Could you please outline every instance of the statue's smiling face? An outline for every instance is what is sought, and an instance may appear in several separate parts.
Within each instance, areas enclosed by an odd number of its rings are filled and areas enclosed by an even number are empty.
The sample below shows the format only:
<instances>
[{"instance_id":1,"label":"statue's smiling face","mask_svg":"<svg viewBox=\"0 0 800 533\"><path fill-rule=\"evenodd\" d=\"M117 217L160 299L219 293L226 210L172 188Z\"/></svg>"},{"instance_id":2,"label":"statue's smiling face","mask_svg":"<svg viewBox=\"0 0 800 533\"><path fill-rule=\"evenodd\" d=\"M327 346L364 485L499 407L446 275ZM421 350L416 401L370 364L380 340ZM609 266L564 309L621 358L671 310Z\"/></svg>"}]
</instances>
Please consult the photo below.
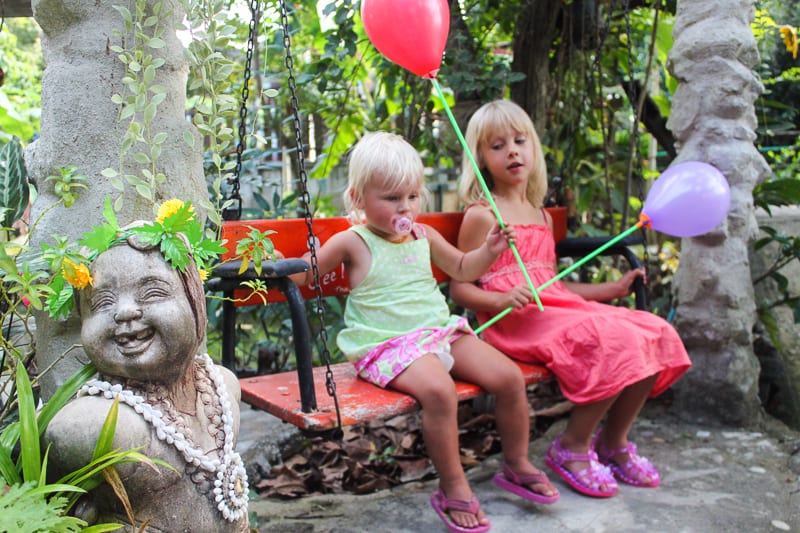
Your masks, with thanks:
<instances>
[{"instance_id":1,"label":"statue's smiling face","mask_svg":"<svg viewBox=\"0 0 800 533\"><path fill-rule=\"evenodd\" d=\"M178 274L163 258L157 250L142 252L127 246L116 246L100 254L92 266L93 286L84 291L81 301L82 328L81 335L85 351L103 375L132 379L169 383L179 379L187 365L193 358L197 339L193 313Z\"/></svg>"}]
</instances>

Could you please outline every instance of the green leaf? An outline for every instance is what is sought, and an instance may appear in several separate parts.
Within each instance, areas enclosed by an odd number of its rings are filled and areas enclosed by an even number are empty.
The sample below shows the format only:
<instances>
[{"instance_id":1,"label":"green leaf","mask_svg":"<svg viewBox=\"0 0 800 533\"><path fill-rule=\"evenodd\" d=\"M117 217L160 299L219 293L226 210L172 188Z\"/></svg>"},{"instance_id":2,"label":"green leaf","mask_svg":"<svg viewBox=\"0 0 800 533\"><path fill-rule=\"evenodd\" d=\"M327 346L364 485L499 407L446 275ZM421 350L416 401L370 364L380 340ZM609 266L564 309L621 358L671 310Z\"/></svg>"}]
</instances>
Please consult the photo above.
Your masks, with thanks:
<instances>
[{"instance_id":1,"label":"green leaf","mask_svg":"<svg viewBox=\"0 0 800 533\"><path fill-rule=\"evenodd\" d=\"M156 246L165 238L167 231L158 221L150 224L146 224L142 226L131 228L131 233L137 236L142 242L151 246Z\"/></svg>"},{"instance_id":2,"label":"green leaf","mask_svg":"<svg viewBox=\"0 0 800 533\"><path fill-rule=\"evenodd\" d=\"M80 533L102 533L111 531L115 531L124 527L124 524L114 523L107 523L105 524L98 524L87 527L82 529Z\"/></svg>"},{"instance_id":3,"label":"green leaf","mask_svg":"<svg viewBox=\"0 0 800 533\"><path fill-rule=\"evenodd\" d=\"M40 484L40 486L30 491L31 494L45 495L60 492L71 492L86 493L87 491L79 487L68 484Z\"/></svg>"},{"instance_id":4,"label":"green leaf","mask_svg":"<svg viewBox=\"0 0 800 533\"><path fill-rule=\"evenodd\" d=\"M166 43L162 39L156 38L152 38L148 41L148 45L150 48L159 49L164 47Z\"/></svg>"},{"instance_id":5,"label":"green leaf","mask_svg":"<svg viewBox=\"0 0 800 533\"><path fill-rule=\"evenodd\" d=\"M7 273L16 273L18 269L17 266L16 261L7 253L6 248L16 248L17 244L6 242L2 242L0 245L0 270ZM13 249L11 253L15 253Z\"/></svg>"},{"instance_id":6,"label":"green leaf","mask_svg":"<svg viewBox=\"0 0 800 533\"><path fill-rule=\"evenodd\" d=\"M11 458L10 451L3 447L0 447L0 475L8 485L15 485L21 483L21 479L15 465L13 460Z\"/></svg>"},{"instance_id":7,"label":"green leaf","mask_svg":"<svg viewBox=\"0 0 800 533\"><path fill-rule=\"evenodd\" d=\"M56 320L62 320L67 318L72 310L74 305L74 288L64 280L63 276L60 272L54 276L50 286L53 292L49 293L47 299L47 307L49 315Z\"/></svg>"},{"instance_id":8,"label":"green leaf","mask_svg":"<svg viewBox=\"0 0 800 533\"><path fill-rule=\"evenodd\" d=\"M31 385L27 370L22 364L18 364L16 370L17 397L20 423L20 451L23 477L24 481L38 481L41 473L41 462L39 438L39 433L37 425L35 402Z\"/></svg>"},{"instance_id":9,"label":"green leaf","mask_svg":"<svg viewBox=\"0 0 800 533\"><path fill-rule=\"evenodd\" d=\"M191 132L192 131L186 130L185 129L182 135L183 139L187 146L191 147L192 149L195 145L195 139Z\"/></svg>"},{"instance_id":10,"label":"green leaf","mask_svg":"<svg viewBox=\"0 0 800 533\"><path fill-rule=\"evenodd\" d=\"M91 232L85 233L82 239L78 241L81 246L87 247L99 253L108 249L120 230L116 216L110 199L107 195L104 203L103 216L106 220L106 224L99 226L94 226Z\"/></svg>"},{"instance_id":11,"label":"green leaf","mask_svg":"<svg viewBox=\"0 0 800 533\"><path fill-rule=\"evenodd\" d=\"M38 423L41 435L45 431L50 422L57 413L77 392L88 380L96 374L97 370L93 363L89 363L76 372L59 387L39 412Z\"/></svg>"},{"instance_id":12,"label":"green leaf","mask_svg":"<svg viewBox=\"0 0 800 533\"><path fill-rule=\"evenodd\" d=\"M178 235L172 234L161 241L161 251L165 257L166 260L169 261L172 266L182 271L186 269L189 263L189 251L184 241Z\"/></svg>"},{"instance_id":13,"label":"green leaf","mask_svg":"<svg viewBox=\"0 0 800 533\"><path fill-rule=\"evenodd\" d=\"M116 397L113 402L102 427L96 444L93 452L92 461L95 461L104 455L111 451L113 440L117 425L119 406L119 397Z\"/></svg>"},{"instance_id":14,"label":"green leaf","mask_svg":"<svg viewBox=\"0 0 800 533\"><path fill-rule=\"evenodd\" d=\"M8 210L0 214L0 226L7 227L21 217L27 207L29 199L29 192L27 180L27 175L22 154L22 148L19 138L14 137L0 148L0 206Z\"/></svg>"},{"instance_id":15,"label":"green leaf","mask_svg":"<svg viewBox=\"0 0 800 533\"><path fill-rule=\"evenodd\" d=\"M48 498L30 482L6 487L0 494L0 531L9 532L21 532L78 533L86 525L85 521L72 516L68 516L67 509L68 500L63 497L54 497Z\"/></svg>"}]
</instances>

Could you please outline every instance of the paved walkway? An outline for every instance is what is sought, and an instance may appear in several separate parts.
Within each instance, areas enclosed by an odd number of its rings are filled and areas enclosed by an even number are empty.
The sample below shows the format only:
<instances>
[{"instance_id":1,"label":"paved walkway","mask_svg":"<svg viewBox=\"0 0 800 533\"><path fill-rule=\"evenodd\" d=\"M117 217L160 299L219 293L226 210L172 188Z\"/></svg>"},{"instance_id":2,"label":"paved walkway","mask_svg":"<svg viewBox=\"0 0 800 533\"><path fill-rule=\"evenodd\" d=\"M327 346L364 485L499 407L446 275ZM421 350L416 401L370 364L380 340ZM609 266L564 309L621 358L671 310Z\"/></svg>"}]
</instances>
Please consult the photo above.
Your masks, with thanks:
<instances>
[{"instance_id":1,"label":"paved walkway","mask_svg":"<svg viewBox=\"0 0 800 533\"><path fill-rule=\"evenodd\" d=\"M467 472L474 490L492 523L492 532L581 532L585 533L622 532L674 533L679 532L761 532L800 531L800 484L796 472L800 472L800 454L792 455L800 446L800 435L771 420L758 430L715 426L698 422L685 422L652 408L641 416L632 434L640 449L662 471L662 485L657 489L644 489L622 485L618 495L609 499L594 499L577 494L548 470L541 459L552 437L563 428L563 421L553 426L546 437L531 443L531 456L536 464L547 472L561 491L561 501L549 506L530 503L494 486L490 479L500 468L500 456L494 456ZM422 533L447 531L428 503L428 498L437 485L437 479L425 482L405 484L390 490L364 496L342 495L308 497L290 501L263 499L251 502L250 511L257 514L259 533L357 533ZM275 418L243 406L241 445L246 448L262 440Z\"/></svg>"}]
</instances>

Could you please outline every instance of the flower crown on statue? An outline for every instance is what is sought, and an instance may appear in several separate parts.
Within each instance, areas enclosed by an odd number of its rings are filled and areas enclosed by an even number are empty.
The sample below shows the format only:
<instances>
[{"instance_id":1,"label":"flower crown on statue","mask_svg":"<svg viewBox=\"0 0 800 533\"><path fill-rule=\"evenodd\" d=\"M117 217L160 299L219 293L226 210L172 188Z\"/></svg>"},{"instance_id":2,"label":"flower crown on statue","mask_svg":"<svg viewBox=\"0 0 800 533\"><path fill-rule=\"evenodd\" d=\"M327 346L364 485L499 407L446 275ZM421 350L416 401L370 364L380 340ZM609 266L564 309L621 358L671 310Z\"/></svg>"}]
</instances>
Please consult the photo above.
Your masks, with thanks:
<instances>
[{"instance_id":1,"label":"flower crown on statue","mask_svg":"<svg viewBox=\"0 0 800 533\"><path fill-rule=\"evenodd\" d=\"M110 201L107 197L102 214L106 222L84 234L77 243L88 251L84 254L70 253L54 253L55 247L44 246L45 252L50 251L51 267L54 274L49 286L47 301L47 311L53 319L65 319L74 307L74 291L83 289L93 284L89 266L98 255L115 245L134 237L143 244L158 247L167 262L178 271L185 271L190 265L193 258L202 281L206 279L208 266L226 251L221 240L206 239L203 224L196 218L192 203L175 199L167 200L159 206L155 221L121 229Z\"/></svg>"}]
</instances>

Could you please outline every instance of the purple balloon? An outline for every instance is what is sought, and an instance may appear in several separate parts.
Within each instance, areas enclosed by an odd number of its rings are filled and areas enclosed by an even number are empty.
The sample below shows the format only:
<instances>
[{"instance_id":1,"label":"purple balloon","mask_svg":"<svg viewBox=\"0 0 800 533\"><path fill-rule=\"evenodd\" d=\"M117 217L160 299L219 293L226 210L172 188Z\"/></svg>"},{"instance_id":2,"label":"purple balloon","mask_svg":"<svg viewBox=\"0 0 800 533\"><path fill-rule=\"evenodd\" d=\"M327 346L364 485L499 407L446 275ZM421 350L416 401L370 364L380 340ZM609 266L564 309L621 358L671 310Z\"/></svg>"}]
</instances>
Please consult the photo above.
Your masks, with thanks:
<instances>
[{"instance_id":1,"label":"purple balloon","mask_svg":"<svg viewBox=\"0 0 800 533\"><path fill-rule=\"evenodd\" d=\"M673 165L663 172L653 184L645 200L642 213L649 218L651 228L667 234L679 237L691 237L703 234L714 228L726 218L730 205L730 189L727 181L719 170L708 164L696 161L688 161Z\"/></svg>"}]
</instances>

